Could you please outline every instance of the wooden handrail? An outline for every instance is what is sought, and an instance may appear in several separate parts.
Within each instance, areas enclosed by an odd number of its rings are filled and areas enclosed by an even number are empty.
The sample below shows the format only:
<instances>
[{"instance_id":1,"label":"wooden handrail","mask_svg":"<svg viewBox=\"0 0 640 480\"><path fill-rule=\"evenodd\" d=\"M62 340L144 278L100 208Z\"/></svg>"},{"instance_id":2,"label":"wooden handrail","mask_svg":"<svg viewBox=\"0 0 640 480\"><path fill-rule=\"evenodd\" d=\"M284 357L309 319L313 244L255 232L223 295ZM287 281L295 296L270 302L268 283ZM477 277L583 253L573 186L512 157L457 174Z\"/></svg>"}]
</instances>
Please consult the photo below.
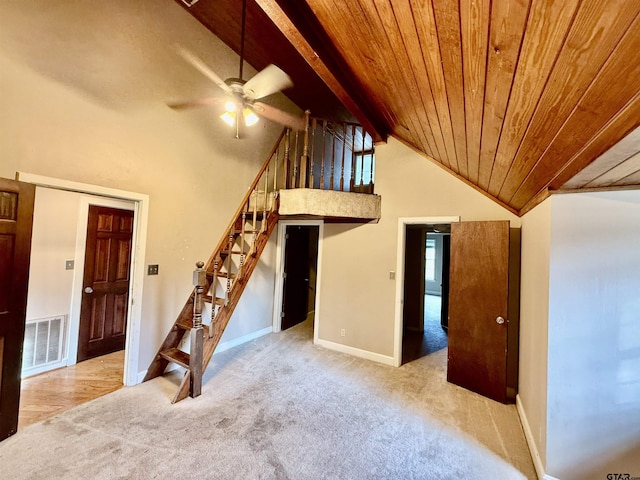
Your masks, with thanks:
<instances>
[{"instance_id":1,"label":"wooden handrail","mask_svg":"<svg viewBox=\"0 0 640 480\"><path fill-rule=\"evenodd\" d=\"M231 220L223 232L229 232L232 228L237 219L249 201L251 194L257 186L263 174L266 170L274 155L277 151L284 136L287 129L283 129L270 153L256 176ZM223 235L215 249L206 264L207 268L211 265L217 252L221 250L228 236Z\"/></svg>"}]
</instances>

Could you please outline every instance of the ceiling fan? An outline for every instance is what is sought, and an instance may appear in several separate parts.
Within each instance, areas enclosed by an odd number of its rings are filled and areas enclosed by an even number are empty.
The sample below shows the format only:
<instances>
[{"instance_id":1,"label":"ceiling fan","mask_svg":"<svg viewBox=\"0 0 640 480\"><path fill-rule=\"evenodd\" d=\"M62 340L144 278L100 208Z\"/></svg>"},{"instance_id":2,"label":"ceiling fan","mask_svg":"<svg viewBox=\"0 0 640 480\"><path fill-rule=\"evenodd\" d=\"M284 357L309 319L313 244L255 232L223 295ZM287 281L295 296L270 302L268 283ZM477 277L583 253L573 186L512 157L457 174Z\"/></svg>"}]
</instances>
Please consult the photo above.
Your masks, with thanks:
<instances>
[{"instance_id":1,"label":"ceiling fan","mask_svg":"<svg viewBox=\"0 0 640 480\"><path fill-rule=\"evenodd\" d=\"M258 122L259 116L291 128L295 130L304 130L306 124L302 118L281 110L258 100L285 89L293 86L291 79L286 73L273 64L269 65L247 81L243 80L245 22L246 18L246 0L243 0L239 73L238 78L229 78L222 80L206 63L193 53L178 46L178 53L188 62L222 89L228 95L224 97L211 97L191 101L168 103L169 107L178 110L224 104L225 110L221 117L225 122L236 129L236 138L240 138L241 124L248 127Z\"/></svg>"}]
</instances>

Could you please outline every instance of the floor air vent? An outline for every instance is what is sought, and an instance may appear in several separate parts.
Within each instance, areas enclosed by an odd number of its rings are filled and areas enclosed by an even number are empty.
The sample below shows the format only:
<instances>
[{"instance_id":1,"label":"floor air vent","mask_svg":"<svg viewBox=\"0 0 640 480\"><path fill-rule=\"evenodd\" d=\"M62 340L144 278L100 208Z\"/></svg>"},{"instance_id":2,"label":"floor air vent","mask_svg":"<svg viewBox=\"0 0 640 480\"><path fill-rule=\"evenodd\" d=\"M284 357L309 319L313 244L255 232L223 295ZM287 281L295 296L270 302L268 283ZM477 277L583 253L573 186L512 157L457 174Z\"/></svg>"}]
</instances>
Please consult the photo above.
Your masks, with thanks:
<instances>
[{"instance_id":1,"label":"floor air vent","mask_svg":"<svg viewBox=\"0 0 640 480\"><path fill-rule=\"evenodd\" d=\"M22 377L45 371L56 366L64 360L65 354L64 350L66 334L67 315L31 320L27 321L25 327L25 335L23 351Z\"/></svg>"}]
</instances>

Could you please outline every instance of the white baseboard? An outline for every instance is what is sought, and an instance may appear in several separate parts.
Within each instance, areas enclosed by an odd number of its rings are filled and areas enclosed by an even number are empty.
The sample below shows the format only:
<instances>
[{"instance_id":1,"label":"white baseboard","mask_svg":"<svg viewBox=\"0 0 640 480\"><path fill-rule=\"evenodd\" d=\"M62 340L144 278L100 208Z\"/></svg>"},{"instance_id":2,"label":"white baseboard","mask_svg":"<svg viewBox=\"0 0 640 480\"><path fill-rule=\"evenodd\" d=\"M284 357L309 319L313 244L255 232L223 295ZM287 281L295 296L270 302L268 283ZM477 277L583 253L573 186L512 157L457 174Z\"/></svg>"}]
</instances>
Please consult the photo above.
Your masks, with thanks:
<instances>
[{"instance_id":1,"label":"white baseboard","mask_svg":"<svg viewBox=\"0 0 640 480\"><path fill-rule=\"evenodd\" d=\"M373 361L387 365L394 366L394 358L392 357L383 355L349 346L325 340L318 339L316 344L325 348L347 354Z\"/></svg>"},{"instance_id":2,"label":"white baseboard","mask_svg":"<svg viewBox=\"0 0 640 480\"><path fill-rule=\"evenodd\" d=\"M265 328L223 343L218 344L214 353L214 355L221 353L234 347L248 342L270 333L272 332L272 327L270 326ZM164 373L169 372L182 367L171 362ZM138 373L137 379L137 383L141 383L146 375L147 370Z\"/></svg>"},{"instance_id":3,"label":"white baseboard","mask_svg":"<svg viewBox=\"0 0 640 480\"><path fill-rule=\"evenodd\" d=\"M540 480L559 480L545 473L545 468L541 458L530 426L519 395L516 395L516 407L524 432L525 436L532 458L537 475Z\"/></svg>"},{"instance_id":4,"label":"white baseboard","mask_svg":"<svg viewBox=\"0 0 640 480\"><path fill-rule=\"evenodd\" d=\"M214 355L225 351L237 346L248 342L273 332L272 331L272 326L270 326L257 331L256 331L235 339L221 343L217 346Z\"/></svg>"}]
</instances>

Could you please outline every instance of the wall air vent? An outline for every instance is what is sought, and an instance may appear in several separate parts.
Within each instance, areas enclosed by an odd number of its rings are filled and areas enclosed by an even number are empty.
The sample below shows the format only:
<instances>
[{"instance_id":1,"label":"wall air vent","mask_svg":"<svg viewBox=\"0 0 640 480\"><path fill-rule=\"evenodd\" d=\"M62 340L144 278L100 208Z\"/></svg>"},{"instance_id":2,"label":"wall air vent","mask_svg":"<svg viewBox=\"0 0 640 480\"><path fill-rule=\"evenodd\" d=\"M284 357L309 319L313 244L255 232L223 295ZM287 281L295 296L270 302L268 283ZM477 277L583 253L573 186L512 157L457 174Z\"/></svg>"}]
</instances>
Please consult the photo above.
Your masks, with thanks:
<instances>
[{"instance_id":1,"label":"wall air vent","mask_svg":"<svg viewBox=\"0 0 640 480\"><path fill-rule=\"evenodd\" d=\"M67 323L67 315L62 315L53 317L30 320L26 321L23 351L22 378L61 366L65 357L65 350Z\"/></svg>"}]
</instances>

